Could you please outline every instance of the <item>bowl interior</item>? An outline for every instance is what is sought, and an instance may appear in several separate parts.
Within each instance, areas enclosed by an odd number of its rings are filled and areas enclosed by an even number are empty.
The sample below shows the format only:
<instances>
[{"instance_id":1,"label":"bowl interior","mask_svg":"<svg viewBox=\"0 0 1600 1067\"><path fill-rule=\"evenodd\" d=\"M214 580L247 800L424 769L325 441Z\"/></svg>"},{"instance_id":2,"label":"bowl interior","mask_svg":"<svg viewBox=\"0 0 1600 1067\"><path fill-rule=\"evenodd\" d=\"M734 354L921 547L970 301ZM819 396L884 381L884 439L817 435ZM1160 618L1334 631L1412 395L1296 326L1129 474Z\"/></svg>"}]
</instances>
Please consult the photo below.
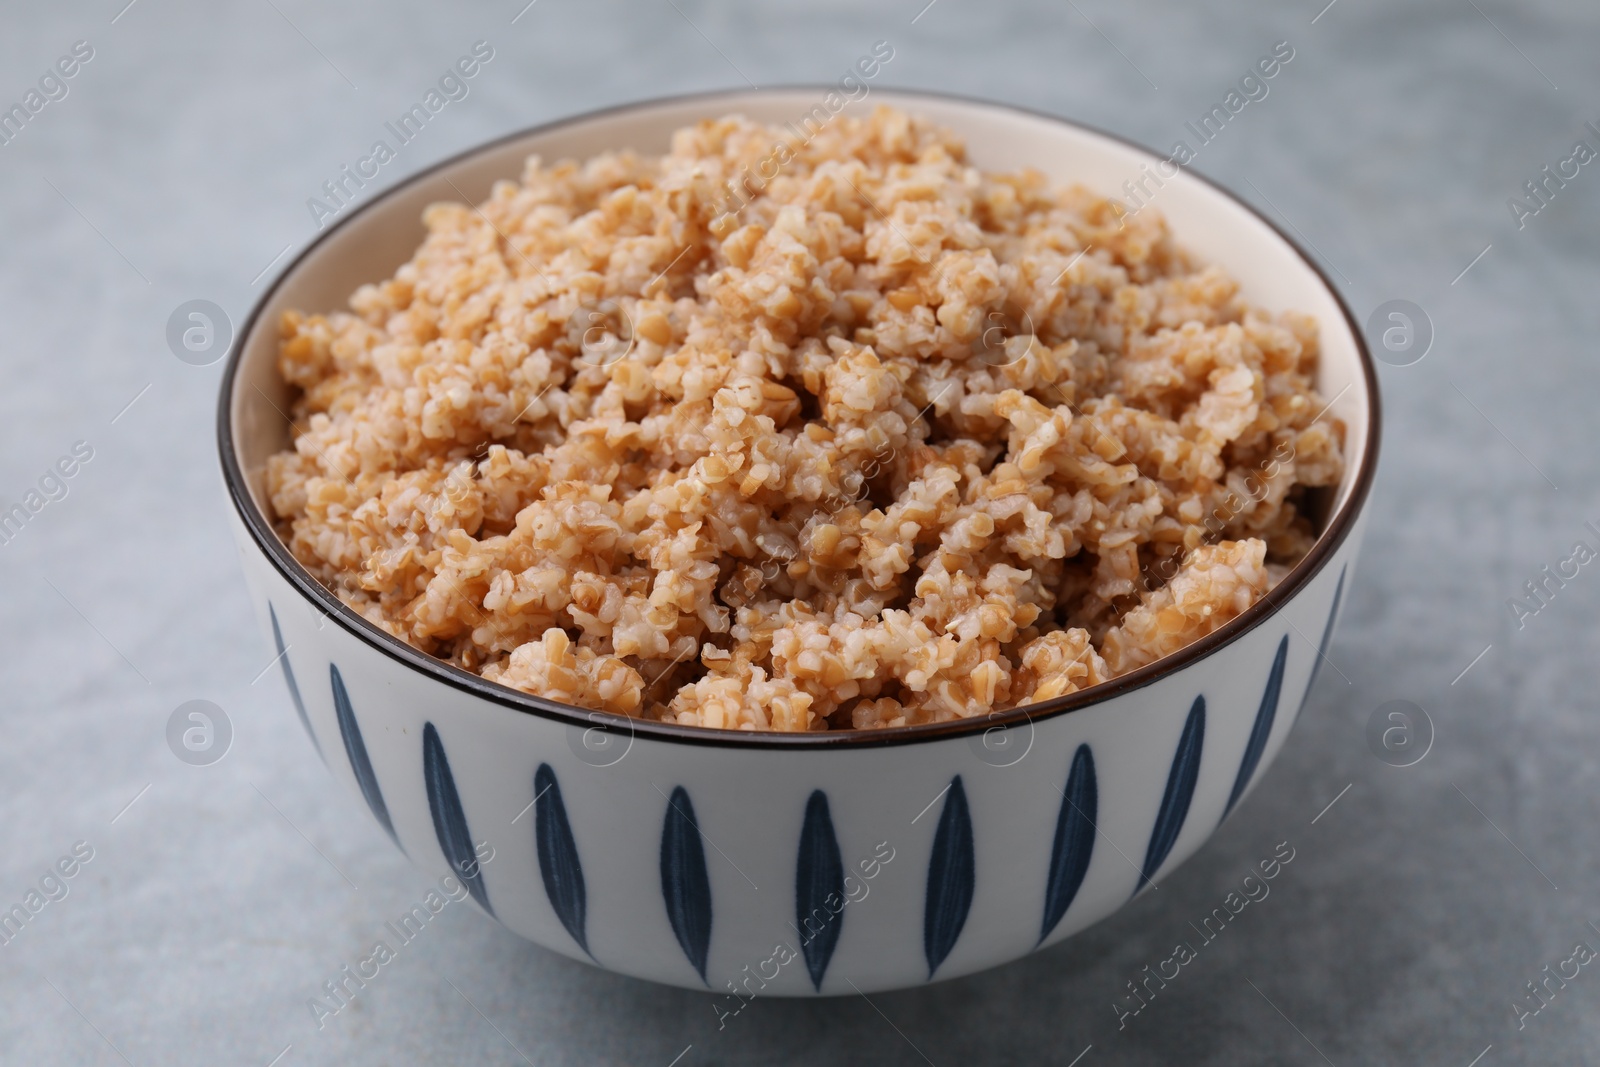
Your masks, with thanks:
<instances>
[{"instance_id":1,"label":"bowl interior","mask_svg":"<svg viewBox=\"0 0 1600 1067\"><path fill-rule=\"evenodd\" d=\"M672 130L700 119L737 112L757 121L798 124L823 98L825 87L716 94L640 104L509 137L427 170L345 214L287 268L256 308L239 343L227 403L231 441L247 495L260 515L271 514L263 484L266 460L289 443L290 390L277 373L278 319L285 309L325 312L343 309L358 285L388 278L423 240L422 210L437 200L481 202L495 181L520 177L526 156L583 159L609 149L630 148L646 155L666 151ZM1346 470L1342 483L1325 500L1324 541L1350 526L1369 476L1375 442L1371 369L1354 326L1331 287L1300 251L1255 212L1210 183L1183 171L1156 188L1152 209L1165 213L1177 241L1205 262L1218 264L1239 282L1244 299L1271 312L1300 309L1320 323L1322 350L1318 386L1332 413L1345 423ZM1056 119L996 105L920 93L880 90L850 108L858 116L877 103L887 103L929 117L965 138L973 165L990 170L1039 169L1058 185L1080 183L1104 195L1121 195L1124 183L1154 173L1160 157L1108 135Z\"/></svg>"}]
</instances>

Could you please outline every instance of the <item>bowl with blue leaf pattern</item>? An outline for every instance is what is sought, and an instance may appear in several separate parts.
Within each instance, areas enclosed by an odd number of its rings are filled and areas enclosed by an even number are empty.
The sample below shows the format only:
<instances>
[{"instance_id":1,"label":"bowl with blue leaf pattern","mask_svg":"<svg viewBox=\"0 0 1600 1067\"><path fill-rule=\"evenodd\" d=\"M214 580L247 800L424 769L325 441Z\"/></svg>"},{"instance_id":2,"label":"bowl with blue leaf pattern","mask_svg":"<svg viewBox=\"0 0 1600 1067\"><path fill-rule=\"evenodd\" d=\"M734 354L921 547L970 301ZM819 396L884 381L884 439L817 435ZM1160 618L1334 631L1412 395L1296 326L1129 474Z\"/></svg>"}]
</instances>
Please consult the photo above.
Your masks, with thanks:
<instances>
[{"instance_id":1,"label":"bowl with blue leaf pattern","mask_svg":"<svg viewBox=\"0 0 1600 1067\"><path fill-rule=\"evenodd\" d=\"M335 309L360 284L391 275L422 240L421 210L433 201L485 197L494 181L517 176L526 157L584 158L612 148L664 151L671 130L732 111L775 124L808 111L826 88L796 88L664 99L586 115L509 136L426 169L345 212L279 273L242 328L224 374L217 425L221 462L250 593L286 690L283 729L304 731L307 752L348 788L353 808L428 874L455 873L483 915L543 947L619 973L720 994L729 1013L755 995L822 996L912 987L1000 965L1051 945L1111 914L1195 853L1269 770L1315 682L1353 575L1380 438L1376 375L1357 325L1320 268L1285 235L1236 197L1186 170L1166 182L1160 207L1189 250L1227 270L1255 306L1306 311L1321 327L1318 389L1345 425L1346 472L1324 495L1315 547L1251 609L1177 653L1092 688L983 719L871 730L792 734L704 729L581 709L501 686L405 644L352 611L297 563L275 532L265 489L266 460L288 442L291 391L277 371L278 319L287 308ZM1110 190L1160 160L1147 150L1071 121L974 100L879 89L878 98L947 126L966 139L972 162L989 169L1037 168L1054 181Z\"/></svg>"}]
</instances>

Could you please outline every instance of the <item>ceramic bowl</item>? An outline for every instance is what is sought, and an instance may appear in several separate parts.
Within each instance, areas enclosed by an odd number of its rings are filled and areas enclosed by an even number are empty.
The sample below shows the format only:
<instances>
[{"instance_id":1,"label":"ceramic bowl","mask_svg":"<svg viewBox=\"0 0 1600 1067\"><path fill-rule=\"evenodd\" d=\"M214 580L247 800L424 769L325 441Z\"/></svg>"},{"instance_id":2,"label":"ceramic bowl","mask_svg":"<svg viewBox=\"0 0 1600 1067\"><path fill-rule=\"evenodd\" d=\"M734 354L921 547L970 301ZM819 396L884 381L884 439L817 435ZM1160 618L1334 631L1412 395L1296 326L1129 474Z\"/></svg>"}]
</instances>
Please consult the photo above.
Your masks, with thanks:
<instances>
[{"instance_id":1,"label":"ceramic bowl","mask_svg":"<svg viewBox=\"0 0 1600 1067\"><path fill-rule=\"evenodd\" d=\"M440 163L339 217L274 281L244 325L223 377L218 444L249 587L309 744L410 860L432 875L455 869L478 906L508 929L549 949L623 974L729 995L814 996L901 988L971 973L1024 956L1101 920L1194 853L1257 782L1282 746L1318 671L1360 543L1380 430L1375 375L1358 329L1325 276L1291 241L1234 196L1187 172L1165 179L1156 199L1182 245L1229 271L1256 306L1304 310L1320 321L1323 350L1319 388L1347 429L1347 475L1327 501L1324 531L1312 552L1258 605L1181 653L1084 692L983 720L857 733L794 735L704 730L584 711L497 686L416 651L360 619L299 567L264 519L263 463L288 441L289 392L276 373L277 318L284 309L336 310L359 284L388 277L422 240L421 211L430 201L485 198L494 180L518 177L526 155L583 158L612 147L663 152L674 127L734 111L777 124L812 112L825 88L715 94L622 107L522 132ZM1039 168L1053 179L1114 193L1158 157L1113 137L1054 117L944 96L876 90L871 99L920 112L965 136L973 162L988 169Z\"/></svg>"}]
</instances>

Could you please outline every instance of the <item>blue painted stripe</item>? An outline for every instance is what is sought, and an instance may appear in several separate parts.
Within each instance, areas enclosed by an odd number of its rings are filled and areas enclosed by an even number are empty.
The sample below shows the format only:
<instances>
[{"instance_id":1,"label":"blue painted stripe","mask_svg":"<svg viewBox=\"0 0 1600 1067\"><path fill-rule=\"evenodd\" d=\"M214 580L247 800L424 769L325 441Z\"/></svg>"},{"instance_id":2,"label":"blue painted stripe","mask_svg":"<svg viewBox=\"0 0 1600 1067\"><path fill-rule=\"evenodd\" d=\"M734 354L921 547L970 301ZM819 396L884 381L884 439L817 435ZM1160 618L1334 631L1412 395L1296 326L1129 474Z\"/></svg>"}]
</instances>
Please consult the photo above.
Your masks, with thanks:
<instances>
[{"instance_id":1,"label":"blue painted stripe","mask_svg":"<svg viewBox=\"0 0 1600 1067\"><path fill-rule=\"evenodd\" d=\"M1327 653L1340 606L1348 565L1341 569L1332 604L1318 648L1318 656L1313 666L1306 692L1308 697L1323 663L1327 658Z\"/></svg>"},{"instance_id":2,"label":"blue painted stripe","mask_svg":"<svg viewBox=\"0 0 1600 1067\"><path fill-rule=\"evenodd\" d=\"M423 769L430 811L439 845L454 874L459 878L472 896L485 911L493 915L482 870L477 858L468 825L442 741L434 725L429 721L425 725L423 739Z\"/></svg>"},{"instance_id":3,"label":"blue painted stripe","mask_svg":"<svg viewBox=\"0 0 1600 1067\"><path fill-rule=\"evenodd\" d=\"M275 609L269 600L269 613L275 648L286 684L299 720L319 757L326 763L326 758L313 730L298 686L281 632Z\"/></svg>"},{"instance_id":4,"label":"blue painted stripe","mask_svg":"<svg viewBox=\"0 0 1600 1067\"><path fill-rule=\"evenodd\" d=\"M1154 876L1173 848L1182 830L1197 783L1204 741L1206 706L1204 695L1195 698L1188 715L1176 750L1135 893L1153 881Z\"/></svg>"},{"instance_id":5,"label":"blue painted stripe","mask_svg":"<svg viewBox=\"0 0 1600 1067\"><path fill-rule=\"evenodd\" d=\"M1046 888L1044 911L1038 943L1042 944L1059 923L1077 894L1087 872L1094 849L1098 811L1098 793L1095 767L1091 749L1087 744L1080 744L1072 761L1055 829Z\"/></svg>"},{"instance_id":6,"label":"blue painted stripe","mask_svg":"<svg viewBox=\"0 0 1600 1067\"><path fill-rule=\"evenodd\" d=\"M845 905L844 869L826 794L818 789L809 796L804 815L796 867L796 924L801 936L801 950L815 989L819 992L823 978L842 931L843 909Z\"/></svg>"},{"instance_id":7,"label":"blue painted stripe","mask_svg":"<svg viewBox=\"0 0 1600 1067\"><path fill-rule=\"evenodd\" d=\"M972 822L961 776L952 778L934 838L927 876L924 916L924 948L930 979L955 946L969 914L975 891L975 858Z\"/></svg>"},{"instance_id":8,"label":"blue painted stripe","mask_svg":"<svg viewBox=\"0 0 1600 1067\"><path fill-rule=\"evenodd\" d=\"M664 818L660 850L660 873L663 898L669 922L682 949L696 972L705 982L713 913L709 879L701 836L691 800L686 790L680 785L673 789Z\"/></svg>"},{"instance_id":9,"label":"blue painted stripe","mask_svg":"<svg viewBox=\"0 0 1600 1067\"><path fill-rule=\"evenodd\" d=\"M1263 695L1235 782L1226 805L1223 817L1227 816L1248 786L1263 754L1271 732L1279 702L1286 661L1288 638L1286 633L1281 639L1271 668Z\"/></svg>"},{"instance_id":10,"label":"blue painted stripe","mask_svg":"<svg viewBox=\"0 0 1600 1067\"><path fill-rule=\"evenodd\" d=\"M583 950L593 960L587 941L586 921L587 907L586 885L575 838L569 822L559 784L552 768L547 764L541 764L534 775L535 843L542 881L551 906L564 927Z\"/></svg>"},{"instance_id":11,"label":"blue painted stripe","mask_svg":"<svg viewBox=\"0 0 1600 1067\"><path fill-rule=\"evenodd\" d=\"M340 672L336 665L330 664L330 678L338 725L347 755L359 787L372 813L384 830L402 850L373 767L369 758L358 722Z\"/></svg>"}]
</instances>

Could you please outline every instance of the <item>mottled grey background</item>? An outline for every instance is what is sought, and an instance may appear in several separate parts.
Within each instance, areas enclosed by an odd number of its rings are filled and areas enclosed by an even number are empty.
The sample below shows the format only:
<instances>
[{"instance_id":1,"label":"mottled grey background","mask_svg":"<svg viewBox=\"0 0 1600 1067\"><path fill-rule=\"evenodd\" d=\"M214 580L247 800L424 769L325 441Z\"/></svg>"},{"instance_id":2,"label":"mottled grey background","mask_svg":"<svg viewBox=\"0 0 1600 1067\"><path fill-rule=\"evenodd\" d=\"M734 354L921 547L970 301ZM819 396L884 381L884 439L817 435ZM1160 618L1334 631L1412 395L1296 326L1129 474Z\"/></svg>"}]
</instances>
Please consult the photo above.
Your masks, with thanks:
<instances>
[{"instance_id":1,"label":"mottled grey background","mask_svg":"<svg viewBox=\"0 0 1600 1067\"><path fill-rule=\"evenodd\" d=\"M1600 117L1600 9L1575 2L1317 0L1288 3L877 3L537 2L512 24L524 0L455 4L70 0L0 12L0 103L10 104L79 38L96 56L0 157L0 508L11 505L80 438L95 457L13 542L0 548L0 900L14 901L80 839L95 858L0 956L0 1060L7 1064L247 1064L410 1064L648 1064L796 1063L1073 1063L1185 1064L1447 1064L1568 1063L1600 1057L1600 973L1589 967L1519 1034L1510 1001L1600 922L1594 638L1600 574L1586 570L1519 632L1505 601L1600 517L1595 344L1600 167L1588 167L1519 233L1505 201ZM1296 732L1250 802L1160 890L1070 942L998 971L907 993L809 1003L759 1001L719 1033L709 997L614 977L524 944L464 907L451 909L326 1030L313 1027L305 999L426 884L316 761L292 714L254 622L226 524L211 434L218 368L184 365L164 345L167 315L188 298L214 299L240 322L272 257L314 233L304 201L479 37L498 53L471 88L384 172L388 181L482 140L585 109L703 88L833 79L880 38L898 50L879 83L956 91L1080 118L1162 148L1279 39L1296 57L1196 163L1312 243L1358 316L1395 297L1425 306L1438 330L1432 354L1413 367L1382 367L1387 433L1364 560L1319 685ZM1298 850L1291 867L1121 1033L1111 1001L1282 840ZM1438 736L1421 764L1396 770L1370 755L1363 734L1372 709L1398 698L1427 708ZM226 707L236 731L228 758L207 768L179 763L163 740L171 710L199 697Z\"/></svg>"}]
</instances>

